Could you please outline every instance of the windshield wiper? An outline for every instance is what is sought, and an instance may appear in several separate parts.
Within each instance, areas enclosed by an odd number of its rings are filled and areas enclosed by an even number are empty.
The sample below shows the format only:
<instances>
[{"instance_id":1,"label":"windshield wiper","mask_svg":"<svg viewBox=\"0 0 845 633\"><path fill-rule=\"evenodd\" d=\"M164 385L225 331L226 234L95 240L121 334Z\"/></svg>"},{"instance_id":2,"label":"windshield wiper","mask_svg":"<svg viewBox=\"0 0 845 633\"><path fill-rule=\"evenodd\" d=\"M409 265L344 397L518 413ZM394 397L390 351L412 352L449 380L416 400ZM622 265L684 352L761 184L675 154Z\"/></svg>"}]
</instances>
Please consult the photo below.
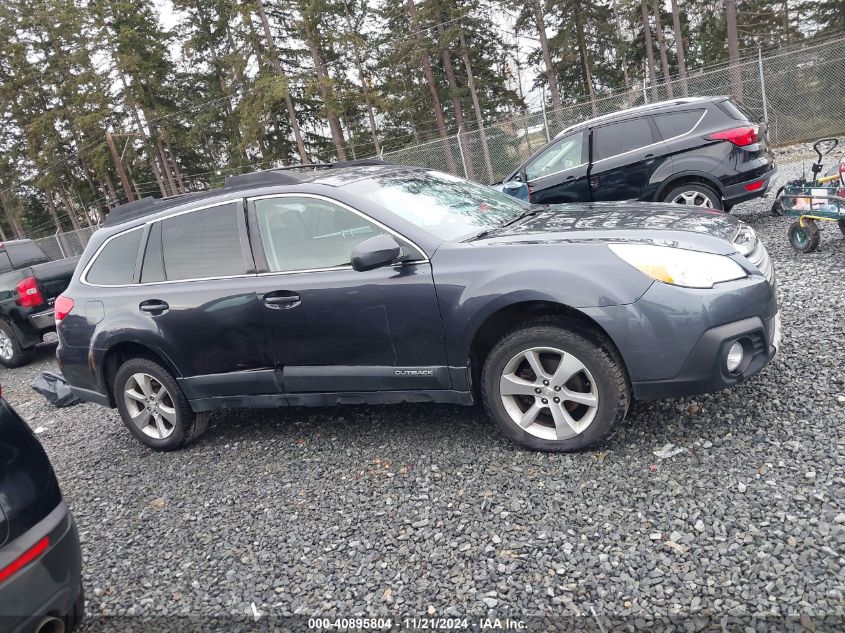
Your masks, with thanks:
<instances>
[{"instance_id":1,"label":"windshield wiper","mask_svg":"<svg viewBox=\"0 0 845 633\"><path fill-rule=\"evenodd\" d=\"M506 227L514 224L537 214L537 209L531 209L526 211L512 219L500 225L499 224L500 228Z\"/></svg>"}]
</instances>

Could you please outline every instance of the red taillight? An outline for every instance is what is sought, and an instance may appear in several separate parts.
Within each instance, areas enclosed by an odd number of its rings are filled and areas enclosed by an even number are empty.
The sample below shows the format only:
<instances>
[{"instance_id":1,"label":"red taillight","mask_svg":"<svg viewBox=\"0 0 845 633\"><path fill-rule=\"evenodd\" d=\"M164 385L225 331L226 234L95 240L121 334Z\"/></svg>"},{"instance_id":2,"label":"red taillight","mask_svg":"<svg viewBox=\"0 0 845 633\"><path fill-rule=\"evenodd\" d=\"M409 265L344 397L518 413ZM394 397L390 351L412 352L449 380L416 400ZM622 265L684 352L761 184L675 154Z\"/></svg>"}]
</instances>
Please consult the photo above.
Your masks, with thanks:
<instances>
[{"instance_id":1,"label":"red taillight","mask_svg":"<svg viewBox=\"0 0 845 633\"><path fill-rule=\"evenodd\" d=\"M766 180L762 179L761 180L755 181L744 185L745 189L750 192L759 190L764 184Z\"/></svg>"},{"instance_id":2,"label":"red taillight","mask_svg":"<svg viewBox=\"0 0 845 633\"><path fill-rule=\"evenodd\" d=\"M34 277L27 277L20 281L16 287L18 295L17 304L23 307L33 307L38 306L44 303L44 299Z\"/></svg>"},{"instance_id":3,"label":"red taillight","mask_svg":"<svg viewBox=\"0 0 845 633\"><path fill-rule=\"evenodd\" d=\"M63 320L72 310L74 306L74 302L72 298L62 295L61 295L55 299L54 308L55 319L57 323Z\"/></svg>"},{"instance_id":4,"label":"red taillight","mask_svg":"<svg viewBox=\"0 0 845 633\"><path fill-rule=\"evenodd\" d=\"M10 564L0 570L0 584L5 580L37 558L49 548L49 538L45 536L34 545L17 558Z\"/></svg>"},{"instance_id":5,"label":"red taillight","mask_svg":"<svg viewBox=\"0 0 845 633\"><path fill-rule=\"evenodd\" d=\"M740 147L744 147L758 142L758 138L759 126L743 126L714 133L706 136L710 140L726 140Z\"/></svg>"}]
</instances>

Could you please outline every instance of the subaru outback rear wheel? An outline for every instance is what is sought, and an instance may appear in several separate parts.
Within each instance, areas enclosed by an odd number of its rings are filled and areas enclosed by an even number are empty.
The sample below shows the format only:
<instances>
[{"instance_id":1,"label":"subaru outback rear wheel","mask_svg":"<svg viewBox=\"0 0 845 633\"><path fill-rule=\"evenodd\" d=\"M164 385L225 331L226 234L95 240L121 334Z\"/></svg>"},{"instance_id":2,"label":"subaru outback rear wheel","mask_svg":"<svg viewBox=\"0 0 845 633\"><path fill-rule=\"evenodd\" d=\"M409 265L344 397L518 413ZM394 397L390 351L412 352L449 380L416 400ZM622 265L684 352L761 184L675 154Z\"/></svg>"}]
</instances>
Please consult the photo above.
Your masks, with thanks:
<instances>
[{"instance_id":1,"label":"subaru outback rear wheel","mask_svg":"<svg viewBox=\"0 0 845 633\"><path fill-rule=\"evenodd\" d=\"M547 451L570 451L582 449L603 437L626 414L630 398L625 374L620 361L611 347L599 334L576 327L569 329L553 321L546 321L511 332L496 345L487 358L482 375L482 396L489 413L506 436L529 448Z\"/></svg>"},{"instance_id":2,"label":"subaru outback rear wheel","mask_svg":"<svg viewBox=\"0 0 845 633\"><path fill-rule=\"evenodd\" d=\"M140 358L127 361L117 371L114 381L114 397L123 421L135 437L144 444L156 450L173 450L185 446L201 435L207 425L207 414L194 414L175 380L165 368L150 360Z\"/></svg>"},{"instance_id":3,"label":"subaru outback rear wheel","mask_svg":"<svg viewBox=\"0 0 845 633\"><path fill-rule=\"evenodd\" d=\"M722 210L723 207L721 199L717 192L705 185L694 183L688 183L672 189L665 197L664 201L676 204L695 207Z\"/></svg>"}]
</instances>

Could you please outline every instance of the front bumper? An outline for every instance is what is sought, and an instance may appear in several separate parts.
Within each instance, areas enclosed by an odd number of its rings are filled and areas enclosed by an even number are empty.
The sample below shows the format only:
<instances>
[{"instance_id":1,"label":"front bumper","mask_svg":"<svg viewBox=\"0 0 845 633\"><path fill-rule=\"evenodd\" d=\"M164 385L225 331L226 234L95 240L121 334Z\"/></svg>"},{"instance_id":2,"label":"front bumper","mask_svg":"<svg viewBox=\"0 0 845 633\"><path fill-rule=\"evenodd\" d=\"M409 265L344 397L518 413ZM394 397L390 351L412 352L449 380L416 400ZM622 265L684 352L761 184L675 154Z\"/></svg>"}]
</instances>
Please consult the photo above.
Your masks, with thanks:
<instances>
[{"instance_id":1,"label":"front bumper","mask_svg":"<svg viewBox=\"0 0 845 633\"><path fill-rule=\"evenodd\" d=\"M776 178L778 174L778 169L775 165L770 171L743 182L729 185L723 187L723 196L726 203L734 205L744 201L765 195ZM747 187L755 187L751 191ZM758 186L756 184L763 182Z\"/></svg>"},{"instance_id":2,"label":"front bumper","mask_svg":"<svg viewBox=\"0 0 845 633\"><path fill-rule=\"evenodd\" d=\"M651 400L715 392L732 386L758 373L776 354L780 344L781 328L779 313L765 321L758 317L752 317L709 329L700 338L677 376L666 380L632 382L634 394L637 400ZM736 341L743 345L744 355L739 367L733 372L727 371L726 362L728 351Z\"/></svg>"},{"instance_id":3,"label":"front bumper","mask_svg":"<svg viewBox=\"0 0 845 633\"><path fill-rule=\"evenodd\" d=\"M81 609L77 609L82 596L81 579L81 554L77 528L66 504L62 503L34 527L0 549L0 568L5 567L45 536L49 537L49 547L41 556L18 571L0 584L0 630L11 633L31 633L39 622L46 616L68 618L69 627L75 626L81 618Z\"/></svg>"}]
</instances>

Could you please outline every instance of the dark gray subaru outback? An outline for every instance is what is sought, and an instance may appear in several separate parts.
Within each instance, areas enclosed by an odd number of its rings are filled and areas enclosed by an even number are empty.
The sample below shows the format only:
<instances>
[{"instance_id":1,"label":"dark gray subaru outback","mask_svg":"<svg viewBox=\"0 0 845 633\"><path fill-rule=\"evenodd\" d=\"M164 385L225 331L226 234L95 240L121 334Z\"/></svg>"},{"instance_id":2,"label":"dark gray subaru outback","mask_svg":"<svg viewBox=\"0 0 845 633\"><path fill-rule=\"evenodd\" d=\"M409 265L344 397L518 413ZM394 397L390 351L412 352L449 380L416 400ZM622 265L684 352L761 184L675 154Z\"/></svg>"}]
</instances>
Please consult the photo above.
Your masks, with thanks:
<instances>
[{"instance_id":1,"label":"dark gray subaru outback","mask_svg":"<svg viewBox=\"0 0 845 633\"><path fill-rule=\"evenodd\" d=\"M483 403L501 431L519 444L538 450L577 451L603 437L625 416L632 399L654 399L719 390L755 374L775 355L779 326L772 264L752 229L724 213L645 202L535 206L465 180L427 169L375 164L335 165L304 172L278 170L231 178L223 188L173 199L140 201L114 210L87 246L69 288L54 304L60 341L57 359L76 396L118 409L128 429L148 447L167 450L185 446L205 429L208 411L221 408L414 402Z\"/></svg>"}]
</instances>

